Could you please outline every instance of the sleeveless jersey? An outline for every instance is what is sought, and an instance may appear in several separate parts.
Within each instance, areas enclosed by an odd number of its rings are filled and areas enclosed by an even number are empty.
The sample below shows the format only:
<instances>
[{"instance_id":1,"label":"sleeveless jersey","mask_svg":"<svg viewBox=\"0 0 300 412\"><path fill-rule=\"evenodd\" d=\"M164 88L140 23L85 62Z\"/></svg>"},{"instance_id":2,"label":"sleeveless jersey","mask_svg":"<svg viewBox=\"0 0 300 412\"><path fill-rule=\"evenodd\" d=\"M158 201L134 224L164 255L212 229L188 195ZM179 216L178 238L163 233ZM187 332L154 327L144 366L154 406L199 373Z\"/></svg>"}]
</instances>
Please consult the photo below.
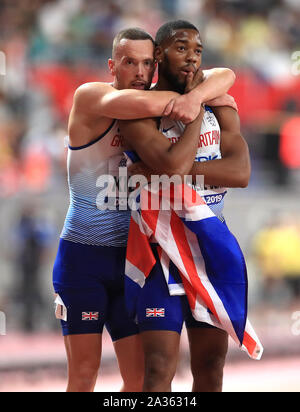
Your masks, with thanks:
<instances>
[{"instance_id":1,"label":"sleeveless jersey","mask_svg":"<svg viewBox=\"0 0 300 412\"><path fill-rule=\"evenodd\" d=\"M220 142L220 128L217 120L210 107L205 106L205 111L201 127L197 152L194 160L200 162L217 159L221 159ZM193 186L200 195L204 197L207 204L216 215L223 221L224 220L222 213L224 206L224 197L227 191L226 188L205 185L205 178L204 180L204 185L200 185L194 184ZM185 126L182 122L177 122L164 116L161 120L159 129L171 143L175 143L180 137L183 134Z\"/></svg>"},{"instance_id":2,"label":"sleeveless jersey","mask_svg":"<svg viewBox=\"0 0 300 412\"><path fill-rule=\"evenodd\" d=\"M106 190L107 182L103 184L102 177L108 175L116 177L115 183L117 184L119 166L122 161L124 148L122 136L119 133L117 120L113 120L111 125L103 134L93 141L83 146L77 147L68 147L67 167L70 202L63 229L61 233L61 238L78 243L102 246L113 246L117 247L126 246L127 242L128 232L130 217L130 210L107 210L109 209L101 210L101 206L107 204L107 200L116 200L114 199L108 199Z\"/></svg>"}]
</instances>

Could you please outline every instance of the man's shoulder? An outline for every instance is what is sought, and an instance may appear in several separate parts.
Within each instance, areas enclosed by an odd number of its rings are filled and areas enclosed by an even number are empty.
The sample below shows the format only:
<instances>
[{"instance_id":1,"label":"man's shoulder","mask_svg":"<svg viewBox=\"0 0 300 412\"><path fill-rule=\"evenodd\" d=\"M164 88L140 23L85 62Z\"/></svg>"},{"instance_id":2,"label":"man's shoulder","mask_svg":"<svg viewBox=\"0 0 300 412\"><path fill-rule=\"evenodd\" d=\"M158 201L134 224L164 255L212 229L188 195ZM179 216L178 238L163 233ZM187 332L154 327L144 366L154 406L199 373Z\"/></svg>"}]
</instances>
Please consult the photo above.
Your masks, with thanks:
<instances>
[{"instance_id":1,"label":"man's shoulder","mask_svg":"<svg viewBox=\"0 0 300 412\"><path fill-rule=\"evenodd\" d=\"M75 90L74 97L75 101L87 100L88 99L98 98L109 92L115 90L112 86L111 84L103 82L89 82L81 85Z\"/></svg>"},{"instance_id":2,"label":"man's shoulder","mask_svg":"<svg viewBox=\"0 0 300 412\"><path fill-rule=\"evenodd\" d=\"M68 129L69 131L70 145L76 147L88 144L107 130L112 124L112 119L108 116L104 115L101 110L101 98L111 89L115 90L109 83L95 82L88 83L84 83L77 88L74 95L72 107L69 118Z\"/></svg>"},{"instance_id":3,"label":"man's shoulder","mask_svg":"<svg viewBox=\"0 0 300 412\"><path fill-rule=\"evenodd\" d=\"M105 96L110 93L117 90L110 85L112 84L101 82L89 82L81 85L77 88L74 94L72 107L72 111L78 115L83 115L92 120L96 119L100 120L100 118L105 117L102 112L102 103Z\"/></svg>"}]
</instances>

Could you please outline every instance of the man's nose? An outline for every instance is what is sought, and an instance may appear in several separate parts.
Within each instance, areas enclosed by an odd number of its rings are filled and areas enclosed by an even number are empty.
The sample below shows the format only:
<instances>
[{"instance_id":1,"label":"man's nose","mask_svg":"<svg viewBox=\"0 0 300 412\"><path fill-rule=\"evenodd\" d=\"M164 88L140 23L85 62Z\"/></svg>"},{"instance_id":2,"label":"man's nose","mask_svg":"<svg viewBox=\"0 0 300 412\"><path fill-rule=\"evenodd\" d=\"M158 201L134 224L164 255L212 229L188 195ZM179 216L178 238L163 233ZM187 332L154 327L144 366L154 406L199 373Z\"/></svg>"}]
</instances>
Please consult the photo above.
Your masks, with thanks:
<instances>
[{"instance_id":1,"label":"man's nose","mask_svg":"<svg viewBox=\"0 0 300 412\"><path fill-rule=\"evenodd\" d=\"M138 64L137 67L136 77L141 78L145 77L144 76L144 67L142 63L140 64Z\"/></svg>"},{"instance_id":2,"label":"man's nose","mask_svg":"<svg viewBox=\"0 0 300 412\"><path fill-rule=\"evenodd\" d=\"M198 55L193 51L189 51L186 56L186 59L188 62L195 63L199 60L199 55Z\"/></svg>"}]
</instances>

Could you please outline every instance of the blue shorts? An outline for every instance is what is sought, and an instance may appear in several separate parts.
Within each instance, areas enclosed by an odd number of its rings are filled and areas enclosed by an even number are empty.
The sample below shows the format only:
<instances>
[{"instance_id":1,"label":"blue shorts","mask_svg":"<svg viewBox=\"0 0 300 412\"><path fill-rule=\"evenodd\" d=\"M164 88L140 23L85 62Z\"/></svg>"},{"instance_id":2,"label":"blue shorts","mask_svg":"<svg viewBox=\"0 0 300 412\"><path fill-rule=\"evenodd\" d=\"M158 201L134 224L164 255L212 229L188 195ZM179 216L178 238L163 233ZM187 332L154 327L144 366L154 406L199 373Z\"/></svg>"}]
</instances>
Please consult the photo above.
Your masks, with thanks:
<instances>
[{"instance_id":1,"label":"blue shorts","mask_svg":"<svg viewBox=\"0 0 300 412\"><path fill-rule=\"evenodd\" d=\"M72 242L60 239L58 250L53 270L53 284L55 292L59 294L67 310L67 321L61 320L63 335L80 334L102 333L105 325L113 341L136 334L138 330L136 323L127 316L124 298L124 273L126 253L126 247L91 246Z\"/></svg>"},{"instance_id":2,"label":"blue shorts","mask_svg":"<svg viewBox=\"0 0 300 412\"><path fill-rule=\"evenodd\" d=\"M137 309L137 319L140 332L152 330L166 330L178 332L180 335L185 317L186 305L186 296L170 296L169 291L161 265L157 255L156 249L152 248L157 261L154 267L146 280L144 285L139 294Z\"/></svg>"},{"instance_id":3,"label":"blue shorts","mask_svg":"<svg viewBox=\"0 0 300 412\"><path fill-rule=\"evenodd\" d=\"M157 246L153 245L152 248L153 253L156 258L156 264L146 280L145 284L140 293L137 308L137 319L140 331L155 330L166 330L175 331L180 334L184 323L187 329L192 328L215 328L212 325L195 320L192 314L186 295L178 296L171 296L165 278L160 262L157 251ZM172 274L174 279L179 278L175 272ZM177 272L177 268L173 265L176 272Z\"/></svg>"},{"instance_id":4,"label":"blue shorts","mask_svg":"<svg viewBox=\"0 0 300 412\"><path fill-rule=\"evenodd\" d=\"M156 258L156 264L147 279L139 295L137 307L137 319L140 332L152 330L165 330L174 331L180 334L181 333L184 321L187 328L213 328L209 324L197 321L193 317L186 296L170 296L169 291L161 265L159 260L156 246L152 246L152 250Z\"/></svg>"},{"instance_id":5,"label":"blue shorts","mask_svg":"<svg viewBox=\"0 0 300 412\"><path fill-rule=\"evenodd\" d=\"M188 307L185 318L185 325L187 329L194 328L212 328L212 329L216 328L216 327L210 324L203 322L198 321L194 318L190 309Z\"/></svg>"}]
</instances>

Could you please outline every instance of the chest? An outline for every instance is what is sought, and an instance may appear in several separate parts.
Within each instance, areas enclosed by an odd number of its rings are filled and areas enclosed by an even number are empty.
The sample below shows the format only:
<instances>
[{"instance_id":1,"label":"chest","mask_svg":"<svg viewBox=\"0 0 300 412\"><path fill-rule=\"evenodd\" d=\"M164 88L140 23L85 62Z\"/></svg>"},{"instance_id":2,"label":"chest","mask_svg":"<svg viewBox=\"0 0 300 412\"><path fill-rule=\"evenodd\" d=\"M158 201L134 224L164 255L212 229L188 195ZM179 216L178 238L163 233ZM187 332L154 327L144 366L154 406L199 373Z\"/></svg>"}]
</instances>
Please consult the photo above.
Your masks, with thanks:
<instances>
[{"instance_id":1,"label":"chest","mask_svg":"<svg viewBox=\"0 0 300 412\"><path fill-rule=\"evenodd\" d=\"M206 108L201 126L199 133L198 147L195 159L195 161L204 161L213 160L221 157L220 142L220 128L217 120L210 108ZM180 138L184 131L185 127L183 123L174 121L168 118L162 118L160 124L160 130L164 135L172 143L176 143Z\"/></svg>"}]
</instances>

